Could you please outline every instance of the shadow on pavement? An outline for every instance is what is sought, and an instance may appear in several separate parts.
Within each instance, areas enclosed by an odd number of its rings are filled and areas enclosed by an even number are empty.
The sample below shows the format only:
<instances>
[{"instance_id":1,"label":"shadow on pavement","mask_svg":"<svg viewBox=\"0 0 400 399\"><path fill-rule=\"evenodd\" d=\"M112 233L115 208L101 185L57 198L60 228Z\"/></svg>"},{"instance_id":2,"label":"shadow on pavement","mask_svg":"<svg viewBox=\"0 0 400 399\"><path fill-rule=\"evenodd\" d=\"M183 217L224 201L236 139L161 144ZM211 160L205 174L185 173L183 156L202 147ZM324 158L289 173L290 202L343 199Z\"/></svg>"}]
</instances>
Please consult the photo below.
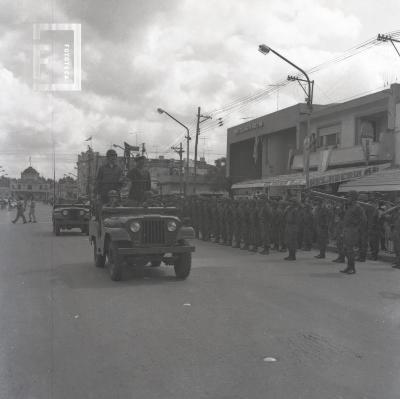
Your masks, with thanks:
<instances>
[{"instance_id":1,"label":"shadow on pavement","mask_svg":"<svg viewBox=\"0 0 400 399\"><path fill-rule=\"evenodd\" d=\"M390 292L379 292L379 294L382 298L387 299L400 300L400 293Z\"/></svg>"},{"instance_id":2,"label":"shadow on pavement","mask_svg":"<svg viewBox=\"0 0 400 399\"><path fill-rule=\"evenodd\" d=\"M328 272L314 273L310 273L309 275L310 277L321 278L342 278L344 275L338 271L336 272Z\"/></svg>"},{"instance_id":3,"label":"shadow on pavement","mask_svg":"<svg viewBox=\"0 0 400 399\"><path fill-rule=\"evenodd\" d=\"M121 285L126 286L135 286L156 285L168 283L179 283L180 281L175 278L173 267L169 266L163 266L156 268L146 267L142 269L129 266L124 267L122 282L116 282L112 281L109 276L108 268L95 268L91 262L80 262L82 263L62 264L53 269L53 273L52 281L57 284L65 285L72 289L83 288L117 288Z\"/></svg>"}]
</instances>

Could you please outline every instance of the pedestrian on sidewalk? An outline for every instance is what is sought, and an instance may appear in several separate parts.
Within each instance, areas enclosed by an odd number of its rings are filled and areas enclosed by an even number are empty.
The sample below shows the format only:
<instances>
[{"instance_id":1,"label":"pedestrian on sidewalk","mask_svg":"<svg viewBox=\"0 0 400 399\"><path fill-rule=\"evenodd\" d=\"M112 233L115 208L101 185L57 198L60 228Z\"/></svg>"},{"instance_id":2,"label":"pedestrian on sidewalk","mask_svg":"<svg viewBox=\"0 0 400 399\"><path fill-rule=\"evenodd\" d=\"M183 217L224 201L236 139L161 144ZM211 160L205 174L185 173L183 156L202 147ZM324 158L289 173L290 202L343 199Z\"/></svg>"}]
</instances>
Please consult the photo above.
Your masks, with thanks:
<instances>
[{"instance_id":1,"label":"pedestrian on sidewalk","mask_svg":"<svg viewBox=\"0 0 400 399\"><path fill-rule=\"evenodd\" d=\"M24 207L24 203L22 197L19 197L17 203L17 211L16 218L11 222L15 224L19 219L20 218L22 218L24 224L28 223L27 222L24 213L25 209Z\"/></svg>"},{"instance_id":2,"label":"pedestrian on sidewalk","mask_svg":"<svg viewBox=\"0 0 400 399\"><path fill-rule=\"evenodd\" d=\"M29 212L28 217L29 215L29 221L30 223L34 223L38 222L36 220L35 211L36 205L35 200L33 195L32 195L29 202Z\"/></svg>"}]
</instances>

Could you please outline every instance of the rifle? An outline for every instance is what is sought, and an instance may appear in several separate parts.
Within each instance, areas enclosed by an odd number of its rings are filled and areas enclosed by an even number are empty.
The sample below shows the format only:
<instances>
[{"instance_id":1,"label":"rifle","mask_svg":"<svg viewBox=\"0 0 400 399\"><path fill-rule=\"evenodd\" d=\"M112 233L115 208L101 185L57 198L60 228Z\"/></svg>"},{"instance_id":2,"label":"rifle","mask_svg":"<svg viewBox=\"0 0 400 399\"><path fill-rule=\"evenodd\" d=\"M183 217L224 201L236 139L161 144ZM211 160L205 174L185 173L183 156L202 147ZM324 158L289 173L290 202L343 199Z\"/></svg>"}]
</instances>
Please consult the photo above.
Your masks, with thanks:
<instances>
[{"instance_id":1,"label":"rifle","mask_svg":"<svg viewBox=\"0 0 400 399\"><path fill-rule=\"evenodd\" d=\"M338 202L344 203L348 200L346 198L326 193L310 190L310 194L318 198L320 198ZM371 204L360 201L355 201L360 205L366 207L371 207L375 209L375 206Z\"/></svg>"},{"instance_id":2,"label":"rifle","mask_svg":"<svg viewBox=\"0 0 400 399\"><path fill-rule=\"evenodd\" d=\"M394 206L381 213L380 217L381 216L383 216L396 210L400 208L400 205L395 205L397 206Z\"/></svg>"}]
</instances>

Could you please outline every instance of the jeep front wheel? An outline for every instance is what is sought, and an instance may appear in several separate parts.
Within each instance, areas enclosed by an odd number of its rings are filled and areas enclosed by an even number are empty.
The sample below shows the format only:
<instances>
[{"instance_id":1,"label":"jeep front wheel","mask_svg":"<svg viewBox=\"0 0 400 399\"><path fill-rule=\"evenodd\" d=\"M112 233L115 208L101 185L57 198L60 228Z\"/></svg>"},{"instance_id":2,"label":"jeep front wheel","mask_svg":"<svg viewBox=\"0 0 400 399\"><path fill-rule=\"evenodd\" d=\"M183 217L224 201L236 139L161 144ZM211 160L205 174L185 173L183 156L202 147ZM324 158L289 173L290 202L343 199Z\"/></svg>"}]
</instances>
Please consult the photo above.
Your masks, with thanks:
<instances>
[{"instance_id":1,"label":"jeep front wheel","mask_svg":"<svg viewBox=\"0 0 400 399\"><path fill-rule=\"evenodd\" d=\"M182 253L178 255L174 265L175 274L178 280L179 279L183 280L185 279L189 276L191 268L191 254L192 253L188 252L186 253Z\"/></svg>"},{"instance_id":2,"label":"jeep front wheel","mask_svg":"<svg viewBox=\"0 0 400 399\"><path fill-rule=\"evenodd\" d=\"M60 234L60 226L56 223L54 221L53 226L53 231L56 236L59 236Z\"/></svg>"},{"instance_id":3,"label":"jeep front wheel","mask_svg":"<svg viewBox=\"0 0 400 399\"><path fill-rule=\"evenodd\" d=\"M116 244L112 242L110 242L108 246L107 255L109 270L111 280L116 281L120 281L122 278L122 274L123 260L121 256L118 252L118 248Z\"/></svg>"},{"instance_id":4,"label":"jeep front wheel","mask_svg":"<svg viewBox=\"0 0 400 399\"><path fill-rule=\"evenodd\" d=\"M104 255L99 254L97 250L98 249L97 246L96 241L97 240L93 239L93 243L94 259L94 263L95 267L102 268L105 266L106 256Z\"/></svg>"}]
</instances>

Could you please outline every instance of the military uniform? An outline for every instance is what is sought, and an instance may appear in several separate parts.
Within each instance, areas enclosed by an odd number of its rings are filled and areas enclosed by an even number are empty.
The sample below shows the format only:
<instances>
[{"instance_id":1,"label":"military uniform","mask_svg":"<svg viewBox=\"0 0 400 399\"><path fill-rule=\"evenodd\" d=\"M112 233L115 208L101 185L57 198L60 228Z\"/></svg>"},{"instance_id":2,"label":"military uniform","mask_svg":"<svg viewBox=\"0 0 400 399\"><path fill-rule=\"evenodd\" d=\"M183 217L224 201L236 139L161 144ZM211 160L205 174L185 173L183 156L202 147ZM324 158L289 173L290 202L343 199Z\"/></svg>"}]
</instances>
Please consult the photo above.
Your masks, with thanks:
<instances>
[{"instance_id":1,"label":"military uniform","mask_svg":"<svg viewBox=\"0 0 400 399\"><path fill-rule=\"evenodd\" d=\"M338 263L345 263L344 238L344 207L340 207L335 211L334 222L334 229L333 238L335 238L338 255L338 257L332 261Z\"/></svg>"},{"instance_id":2,"label":"military uniform","mask_svg":"<svg viewBox=\"0 0 400 399\"><path fill-rule=\"evenodd\" d=\"M261 244L262 250L261 254L269 254L270 240L271 217L271 210L269 204L265 201L260 204L258 215L260 226Z\"/></svg>"},{"instance_id":3,"label":"military uniform","mask_svg":"<svg viewBox=\"0 0 400 399\"><path fill-rule=\"evenodd\" d=\"M225 223L226 235L225 244L230 246L232 245L233 237L233 203L231 200L227 200L225 208Z\"/></svg>"},{"instance_id":4,"label":"military uniform","mask_svg":"<svg viewBox=\"0 0 400 399\"><path fill-rule=\"evenodd\" d=\"M236 201L233 203L232 210L232 228L234 243L231 245L235 248L240 248L241 238L241 230L240 207L240 203Z\"/></svg>"},{"instance_id":5,"label":"military uniform","mask_svg":"<svg viewBox=\"0 0 400 399\"><path fill-rule=\"evenodd\" d=\"M286 222L285 215L287 207L287 203L283 201L281 201L279 205L278 211L278 215L279 237L280 252L285 252L287 247L286 232Z\"/></svg>"},{"instance_id":6,"label":"military uniform","mask_svg":"<svg viewBox=\"0 0 400 399\"><path fill-rule=\"evenodd\" d=\"M241 249L245 250L249 249L250 239L249 241L250 226L249 215L248 200L244 200L240 208L240 216L241 236L241 240L243 243L243 247L242 245Z\"/></svg>"},{"instance_id":7,"label":"military uniform","mask_svg":"<svg viewBox=\"0 0 400 399\"><path fill-rule=\"evenodd\" d=\"M108 203L108 193L114 190L119 191L122 185L121 181L123 174L122 169L117 165L107 163L99 167L96 178L95 185L95 191L100 197L101 202L104 204Z\"/></svg>"},{"instance_id":8,"label":"military uniform","mask_svg":"<svg viewBox=\"0 0 400 399\"><path fill-rule=\"evenodd\" d=\"M324 203L320 203L317 207L315 213L315 221L316 225L317 241L320 253L316 257L321 259L325 257L328 240L329 218L329 212Z\"/></svg>"},{"instance_id":9,"label":"military uniform","mask_svg":"<svg viewBox=\"0 0 400 399\"><path fill-rule=\"evenodd\" d=\"M297 238L298 230L298 207L294 199L288 207L285 212L285 222L286 244L289 252L289 256L284 259L286 260L296 260L296 253L298 237Z\"/></svg>"},{"instance_id":10,"label":"military uniform","mask_svg":"<svg viewBox=\"0 0 400 399\"><path fill-rule=\"evenodd\" d=\"M304 236L304 208L302 204L298 207L298 224L297 243L297 248L302 248Z\"/></svg>"},{"instance_id":11,"label":"military uniform","mask_svg":"<svg viewBox=\"0 0 400 399\"><path fill-rule=\"evenodd\" d=\"M249 203L249 250L254 251L252 252L257 252L259 244L260 238L260 228L259 224L258 211L255 200L251 200Z\"/></svg>"},{"instance_id":12,"label":"military uniform","mask_svg":"<svg viewBox=\"0 0 400 399\"><path fill-rule=\"evenodd\" d=\"M273 249L279 251L280 247L280 230L281 216L280 211L278 208L278 204L275 202L272 203L271 218L271 241L273 245Z\"/></svg>"},{"instance_id":13,"label":"military uniform","mask_svg":"<svg viewBox=\"0 0 400 399\"><path fill-rule=\"evenodd\" d=\"M304 208L303 215L303 221L304 225L303 232L303 242L304 246L303 248L306 252L311 250L314 232L314 216L312 212L311 206L310 204L306 204Z\"/></svg>"},{"instance_id":14,"label":"military uniform","mask_svg":"<svg viewBox=\"0 0 400 399\"><path fill-rule=\"evenodd\" d=\"M366 226L366 218L364 210L355 201L357 197L356 193L350 193L352 201L350 202L348 207L345 212L343 221L344 229L344 248L345 254L347 258L347 268L341 271L350 274L355 274L355 257L354 248L359 241L360 230L362 226Z\"/></svg>"},{"instance_id":15,"label":"military uniform","mask_svg":"<svg viewBox=\"0 0 400 399\"><path fill-rule=\"evenodd\" d=\"M400 269L400 209L399 209L397 210L396 210L392 217L393 222L392 223L392 238L394 247L395 257L395 262L393 266L395 268Z\"/></svg>"},{"instance_id":16,"label":"military uniform","mask_svg":"<svg viewBox=\"0 0 400 399\"><path fill-rule=\"evenodd\" d=\"M371 253L371 260L377 260L379 251L380 231L380 220L379 213L377 208L372 206L369 208L367 208L366 215L367 213L368 235L368 242L370 247Z\"/></svg>"}]
</instances>

